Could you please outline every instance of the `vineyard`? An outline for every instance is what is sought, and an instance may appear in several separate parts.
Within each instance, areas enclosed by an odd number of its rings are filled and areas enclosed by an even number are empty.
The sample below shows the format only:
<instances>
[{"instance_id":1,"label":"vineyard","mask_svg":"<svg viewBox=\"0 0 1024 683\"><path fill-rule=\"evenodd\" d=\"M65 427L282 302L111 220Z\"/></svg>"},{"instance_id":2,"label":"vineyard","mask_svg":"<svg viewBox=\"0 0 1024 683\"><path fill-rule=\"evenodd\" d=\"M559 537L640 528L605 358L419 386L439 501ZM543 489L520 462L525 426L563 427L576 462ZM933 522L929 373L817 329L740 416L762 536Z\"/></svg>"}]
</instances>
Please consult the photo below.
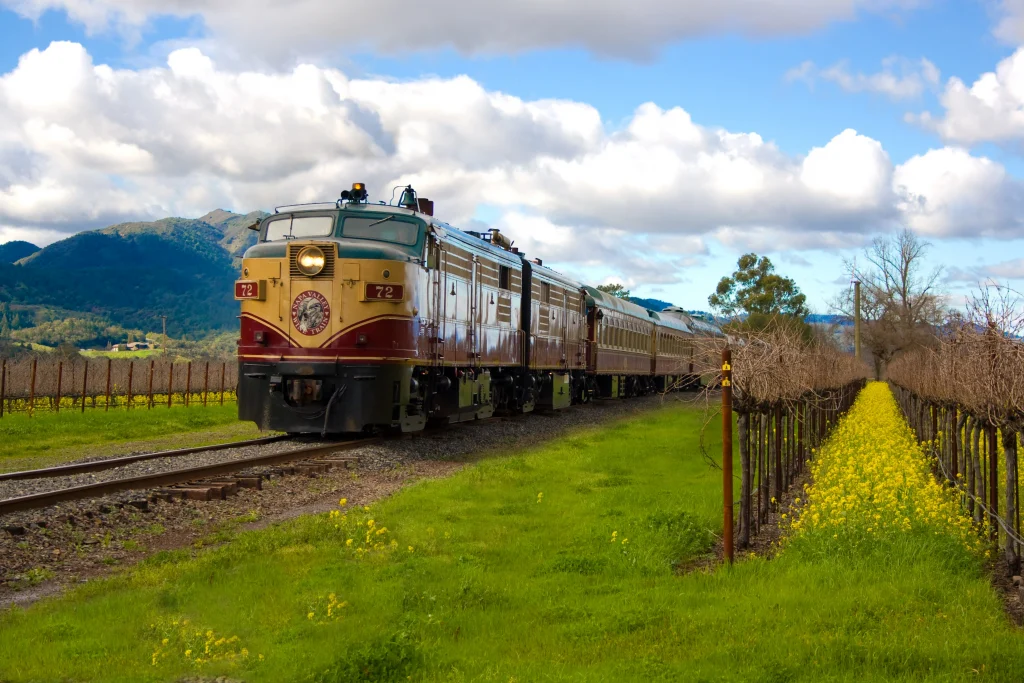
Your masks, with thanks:
<instances>
[{"instance_id":1,"label":"vineyard","mask_svg":"<svg viewBox=\"0 0 1024 683\"><path fill-rule=\"evenodd\" d=\"M100 409L104 410L136 408L149 409L160 407L218 404L234 400L237 386L237 365L231 362L210 360L179 362L151 359L91 359L79 357L70 360L30 358L16 360L0 360L0 417L6 414L45 411Z\"/></svg>"},{"instance_id":2,"label":"vineyard","mask_svg":"<svg viewBox=\"0 0 1024 683\"><path fill-rule=\"evenodd\" d=\"M989 312L985 326L966 323L949 331L934 348L923 348L901 356L890 367L889 378L904 414L918 437L935 457L936 473L959 493L964 508L991 541L1000 548L1010 574L1019 574L1021 567L1020 491L1018 453L1019 435L1024 423L1024 350L1015 329Z\"/></svg>"}]
</instances>

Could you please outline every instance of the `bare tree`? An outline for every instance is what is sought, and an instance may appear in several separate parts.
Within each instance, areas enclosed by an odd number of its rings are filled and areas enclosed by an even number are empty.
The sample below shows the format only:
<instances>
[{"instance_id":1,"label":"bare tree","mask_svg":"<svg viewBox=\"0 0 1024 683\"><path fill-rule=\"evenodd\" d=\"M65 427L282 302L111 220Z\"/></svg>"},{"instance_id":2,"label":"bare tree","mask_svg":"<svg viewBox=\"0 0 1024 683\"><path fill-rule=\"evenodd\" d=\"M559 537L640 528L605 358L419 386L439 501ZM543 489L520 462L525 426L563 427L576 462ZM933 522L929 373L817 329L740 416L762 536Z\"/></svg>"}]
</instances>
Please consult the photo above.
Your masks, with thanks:
<instances>
[{"instance_id":1,"label":"bare tree","mask_svg":"<svg viewBox=\"0 0 1024 683\"><path fill-rule=\"evenodd\" d=\"M855 261L845 261L844 265L852 278L861 281L862 344L873 356L876 377L881 378L887 365L899 354L910 349L928 346L934 343L934 326L941 324L945 316L945 297L939 289L941 268L926 272L924 258L930 245L905 228L895 236L876 238L865 252L866 266L862 267ZM853 291L847 291L839 296L832 306L843 314L852 317L854 310Z\"/></svg>"}]
</instances>

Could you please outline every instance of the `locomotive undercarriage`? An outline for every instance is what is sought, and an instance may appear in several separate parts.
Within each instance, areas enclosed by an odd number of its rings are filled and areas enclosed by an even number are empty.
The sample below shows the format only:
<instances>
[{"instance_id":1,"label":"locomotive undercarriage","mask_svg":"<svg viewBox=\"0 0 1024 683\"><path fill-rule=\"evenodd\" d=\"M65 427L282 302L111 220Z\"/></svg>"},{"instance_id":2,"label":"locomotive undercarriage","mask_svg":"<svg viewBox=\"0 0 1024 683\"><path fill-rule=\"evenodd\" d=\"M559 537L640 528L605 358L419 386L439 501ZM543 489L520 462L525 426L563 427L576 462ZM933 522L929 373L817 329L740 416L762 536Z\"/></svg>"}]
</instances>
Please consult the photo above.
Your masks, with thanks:
<instances>
[{"instance_id":1,"label":"locomotive undercarriage","mask_svg":"<svg viewBox=\"0 0 1024 683\"><path fill-rule=\"evenodd\" d=\"M558 410L598 398L609 399L639 396L664 390L665 382L652 377L629 375L588 375L582 371L532 371L514 367L463 368L459 367L427 367L396 364L349 364L322 362L239 363L239 419L254 421L261 429L286 432L331 434L378 431L415 432L431 424L446 424L485 419L494 415Z\"/></svg>"}]
</instances>

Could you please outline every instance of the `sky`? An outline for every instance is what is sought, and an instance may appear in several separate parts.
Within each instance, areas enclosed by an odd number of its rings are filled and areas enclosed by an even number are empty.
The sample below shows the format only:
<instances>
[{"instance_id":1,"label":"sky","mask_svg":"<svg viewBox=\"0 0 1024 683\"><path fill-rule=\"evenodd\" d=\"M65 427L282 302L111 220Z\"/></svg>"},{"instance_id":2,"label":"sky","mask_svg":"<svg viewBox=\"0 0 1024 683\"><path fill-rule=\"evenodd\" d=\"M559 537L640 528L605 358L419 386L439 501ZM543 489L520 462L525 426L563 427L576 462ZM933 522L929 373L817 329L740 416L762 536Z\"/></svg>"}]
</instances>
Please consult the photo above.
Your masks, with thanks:
<instances>
[{"instance_id":1,"label":"sky","mask_svg":"<svg viewBox=\"0 0 1024 683\"><path fill-rule=\"evenodd\" d=\"M527 255L592 284L621 282L635 294L702 310L718 281L746 251L766 255L803 290L813 311L824 313L850 280L844 262L863 263L865 246L907 227L929 243L928 267L940 267L951 304L961 304L980 283L996 281L1020 288L1024 267L1024 0L632 0L530 0L501 3L455 0L353 2L337 0L0 0L0 242L22 238L43 246L85 229L168 216L199 217L215 207L244 212L290 203L334 199L354 181L367 182L372 199L389 199L393 187L411 183L443 219L462 228L501 228Z\"/></svg>"}]
</instances>

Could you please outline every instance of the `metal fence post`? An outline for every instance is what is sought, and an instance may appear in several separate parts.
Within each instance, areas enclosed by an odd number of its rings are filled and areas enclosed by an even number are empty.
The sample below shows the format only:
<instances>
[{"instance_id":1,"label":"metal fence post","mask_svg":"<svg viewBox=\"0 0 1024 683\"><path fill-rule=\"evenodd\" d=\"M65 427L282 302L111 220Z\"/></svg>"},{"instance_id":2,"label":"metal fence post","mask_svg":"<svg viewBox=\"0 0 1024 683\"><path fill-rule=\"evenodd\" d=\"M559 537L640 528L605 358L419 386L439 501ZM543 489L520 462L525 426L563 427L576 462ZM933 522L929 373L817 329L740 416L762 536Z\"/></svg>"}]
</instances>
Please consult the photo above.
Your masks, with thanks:
<instances>
[{"instance_id":1,"label":"metal fence post","mask_svg":"<svg viewBox=\"0 0 1024 683\"><path fill-rule=\"evenodd\" d=\"M723 540L725 557L728 563L732 565L734 558L733 535L733 453L731 359L731 351L728 347L722 351L722 397L723 453L722 459L723 481Z\"/></svg>"}]
</instances>

